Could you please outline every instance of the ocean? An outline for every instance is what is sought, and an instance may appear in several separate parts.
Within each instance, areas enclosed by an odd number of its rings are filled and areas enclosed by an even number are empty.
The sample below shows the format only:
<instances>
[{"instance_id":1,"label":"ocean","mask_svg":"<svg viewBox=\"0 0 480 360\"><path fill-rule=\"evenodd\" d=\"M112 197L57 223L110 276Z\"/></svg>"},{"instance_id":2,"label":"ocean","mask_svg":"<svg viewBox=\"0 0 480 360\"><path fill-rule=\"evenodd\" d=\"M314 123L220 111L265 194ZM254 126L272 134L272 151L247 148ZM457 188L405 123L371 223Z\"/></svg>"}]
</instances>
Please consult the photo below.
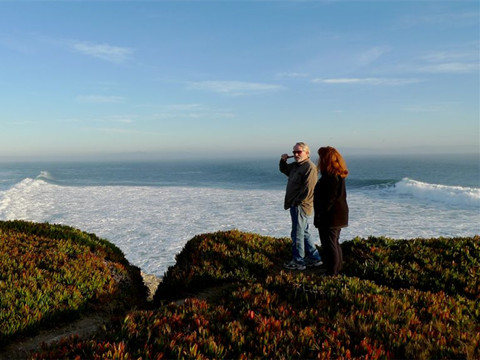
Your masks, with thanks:
<instances>
[{"instance_id":1,"label":"ocean","mask_svg":"<svg viewBox=\"0 0 480 360\"><path fill-rule=\"evenodd\" d=\"M62 162L0 163L0 220L19 219L72 226L97 235L117 245L131 263L141 268L144 272L161 276L175 261L175 256L191 238L198 234L233 229L277 237L288 237L290 232L289 212L283 209L283 199L287 177L278 171L278 158L243 160L159 161L139 162ZM357 237L382 236L398 239L474 236L480 234L480 164L478 155L382 156L346 156L350 174L346 182L350 211L350 225L341 232L341 242ZM311 229L319 244L318 233L312 224Z\"/></svg>"}]
</instances>

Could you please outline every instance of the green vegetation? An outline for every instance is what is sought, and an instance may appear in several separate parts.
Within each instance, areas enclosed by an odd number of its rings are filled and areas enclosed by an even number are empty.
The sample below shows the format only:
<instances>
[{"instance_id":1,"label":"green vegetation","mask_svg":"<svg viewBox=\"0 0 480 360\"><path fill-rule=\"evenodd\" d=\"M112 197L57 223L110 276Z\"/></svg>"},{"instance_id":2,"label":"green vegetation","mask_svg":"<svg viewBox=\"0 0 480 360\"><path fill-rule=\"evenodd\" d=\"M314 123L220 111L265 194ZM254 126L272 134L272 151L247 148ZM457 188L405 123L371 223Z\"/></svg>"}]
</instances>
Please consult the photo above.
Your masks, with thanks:
<instances>
[{"instance_id":1,"label":"green vegetation","mask_svg":"<svg viewBox=\"0 0 480 360\"><path fill-rule=\"evenodd\" d=\"M56 322L74 319L86 311L104 311L108 308L130 308L132 302L143 298L146 291L143 285L139 269L130 266L120 250L112 244L93 235L65 226L45 224L38 224L22 221L0 222L0 347L13 338L34 333L41 329L52 325Z\"/></svg>"},{"instance_id":2,"label":"green vegetation","mask_svg":"<svg viewBox=\"0 0 480 360\"><path fill-rule=\"evenodd\" d=\"M413 287L419 290L435 292L442 292L454 296L460 295L473 300L480 301L480 237L476 236L475 238L446 238L430 239L394 240L381 237L377 238L371 237L366 240L357 237L352 241L344 243L342 248L348 259L345 265L344 273L350 276L373 280L378 284L382 284L396 289Z\"/></svg>"},{"instance_id":3,"label":"green vegetation","mask_svg":"<svg viewBox=\"0 0 480 360\"><path fill-rule=\"evenodd\" d=\"M388 359L406 358L425 359L480 359L480 238L394 240L382 238L355 239L344 244L345 266L343 276L327 277L320 268L302 272L284 271L280 265L290 256L290 241L232 230L195 236L177 256L177 264L168 270L155 295L152 307L131 311L120 321L112 322L91 339L68 338L39 350L32 357L40 359L74 358L157 359L183 358L202 359L220 358L247 359L253 358Z\"/></svg>"}]
</instances>

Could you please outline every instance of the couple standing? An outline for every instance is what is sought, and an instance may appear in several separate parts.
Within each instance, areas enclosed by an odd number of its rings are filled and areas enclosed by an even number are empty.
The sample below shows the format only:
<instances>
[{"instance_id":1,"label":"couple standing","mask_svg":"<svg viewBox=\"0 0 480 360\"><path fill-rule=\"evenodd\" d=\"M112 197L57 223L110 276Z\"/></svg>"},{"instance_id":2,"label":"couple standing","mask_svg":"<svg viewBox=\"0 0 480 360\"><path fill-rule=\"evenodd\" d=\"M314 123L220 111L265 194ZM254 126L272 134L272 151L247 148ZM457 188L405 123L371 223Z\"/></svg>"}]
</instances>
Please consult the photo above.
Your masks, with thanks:
<instances>
[{"instance_id":1,"label":"couple standing","mask_svg":"<svg viewBox=\"0 0 480 360\"><path fill-rule=\"evenodd\" d=\"M318 228L320 239L324 253L324 259L327 275L337 275L342 267L343 257L339 239L341 228L348 226L348 207L346 199L346 191L345 182L348 172L344 159L337 150L332 147L322 147L318 149L319 158L317 167L311 162L309 146L302 142L298 142L293 149L293 155L295 162L287 164L288 154L282 154L279 165L281 172L288 176L284 207L290 210L292 225L291 237L293 242L292 247L292 260L284 265L287 269L298 270L303 270L307 267L322 265L322 260L309 231L308 219L314 210L314 226ZM322 174L318 181L318 172Z\"/></svg>"}]
</instances>

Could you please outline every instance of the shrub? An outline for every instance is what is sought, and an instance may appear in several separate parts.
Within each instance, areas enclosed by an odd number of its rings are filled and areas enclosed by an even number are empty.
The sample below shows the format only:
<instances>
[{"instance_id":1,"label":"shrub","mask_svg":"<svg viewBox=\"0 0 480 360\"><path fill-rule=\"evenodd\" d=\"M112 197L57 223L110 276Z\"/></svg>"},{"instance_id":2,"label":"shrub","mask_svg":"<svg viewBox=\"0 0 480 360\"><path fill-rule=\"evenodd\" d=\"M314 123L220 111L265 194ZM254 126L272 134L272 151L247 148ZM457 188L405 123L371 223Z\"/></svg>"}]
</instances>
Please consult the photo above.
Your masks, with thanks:
<instances>
[{"instance_id":1,"label":"shrub","mask_svg":"<svg viewBox=\"0 0 480 360\"><path fill-rule=\"evenodd\" d=\"M370 237L366 239L357 238L342 245L346 259L344 273L352 276L356 276L367 279L396 288L406 288L413 287L421 290L438 292L443 291L451 295L460 295L473 299L480 300L480 242L480 237L476 236L472 238L452 238L398 240Z\"/></svg>"},{"instance_id":2,"label":"shrub","mask_svg":"<svg viewBox=\"0 0 480 360\"><path fill-rule=\"evenodd\" d=\"M397 358L435 359L478 358L478 347L480 339L478 321L470 316L476 304L470 300L457 300L445 295L433 294L412 289L406 290L395 290L356 278L340 277L320 277L316 275L293 274L282 272L274 276L268 276L263 283L238 284L223 292L223 296L215 302L190 298L181 304L170 303L152 311L137 311L129 313L125 318L94 339L86 341L76 340L59 343L38 353L34 358L57 358L61 355L68 357L143 359L162 358L188 358L199 359L222 358L283 358L288 359L311 358L329 359L334 358L380 359Z\"/></svg>"},{"instance_id":3,"label":"shrub","mask_svg":"<svg viewBox=\"0 0 480 360\"><path fill-rule=\"evenodd\" d=\"M0 346L4 344L13 337L38 331L41 326L47 326L61 320L67 320L77 317L82 311L111 307L113 302L117 308L130 306L132 300L141 298L146 292L138 269L129 265L118 248L109 243L94 236L66 226L33 223L22 221L0 222L0 321Z\"/></svg>"},{"instance_id":4,"label":"shrub","mask_svg":"<svg viewBox=\"0 0 480 360\"><path fill-rule=\"evenodd\" d=\"M176 257L176 264L168 269L156 292L154 300L157 304L162 300L169 300L181 297L209 287L216 286L226 283L238 281L250 281L260 278L265 278L272 268L278 267L289 254L290 250L288 244L290 240L284 238L280 239L250 233L246 233L235 230L198 235L190 240Z\"/></svg>"},{"instance_id":5,"label":"shrub","mask_svg":"<svg viewBox=\"0 0 480 360\"><path fill-rule=\"evenodd\" d=\"M214 358L273 358L296 359L300 358L385 359L404 358L427 359L480 359L480 321L478 276L467 278L478 273L478 238L416 240L410 243L382 238L356 239L343 245L345 252L345 273L340 276L326 276L320 268L302 272L284 271L279 265L291 254L289 239L276 239L233 230L195 236L177 257L177 264L170 268L155 295L156 309L131 311L120 321L112 323L94 337L84 340L74 337L43 348L34 354L34 358L150 359L177 358L207 359ZM438 275L442 266L459 262L468 268L454 267L443 279L457 279L442 287L442 280L430 279L432 287L428 287L428 276ZM218 294L200 299L197 294L222 284ZM186 295L190 296L184 302L166 302Z\"/></svg>"}]
</instances>

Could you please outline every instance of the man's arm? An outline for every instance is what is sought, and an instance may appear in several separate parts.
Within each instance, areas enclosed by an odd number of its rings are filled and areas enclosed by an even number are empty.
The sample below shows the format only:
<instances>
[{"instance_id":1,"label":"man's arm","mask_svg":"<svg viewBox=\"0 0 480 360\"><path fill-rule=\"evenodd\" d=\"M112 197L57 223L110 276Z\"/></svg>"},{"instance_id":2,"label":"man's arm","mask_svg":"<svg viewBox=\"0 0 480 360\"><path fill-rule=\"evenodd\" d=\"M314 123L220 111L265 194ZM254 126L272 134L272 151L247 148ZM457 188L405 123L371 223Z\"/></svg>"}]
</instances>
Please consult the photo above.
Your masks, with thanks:
<instances>
[{"instance_id":1,"label":"man's arm","mask_svg":"<svg viewBox=\"0 0 480 360\"><path fill-rule=\"evenodd\" d=\"M281 157L279 164L279 170L287 176L289 176L290 172L290 168L287 163L288 154L283 154Z\"/></svg>"}]
</instances>

